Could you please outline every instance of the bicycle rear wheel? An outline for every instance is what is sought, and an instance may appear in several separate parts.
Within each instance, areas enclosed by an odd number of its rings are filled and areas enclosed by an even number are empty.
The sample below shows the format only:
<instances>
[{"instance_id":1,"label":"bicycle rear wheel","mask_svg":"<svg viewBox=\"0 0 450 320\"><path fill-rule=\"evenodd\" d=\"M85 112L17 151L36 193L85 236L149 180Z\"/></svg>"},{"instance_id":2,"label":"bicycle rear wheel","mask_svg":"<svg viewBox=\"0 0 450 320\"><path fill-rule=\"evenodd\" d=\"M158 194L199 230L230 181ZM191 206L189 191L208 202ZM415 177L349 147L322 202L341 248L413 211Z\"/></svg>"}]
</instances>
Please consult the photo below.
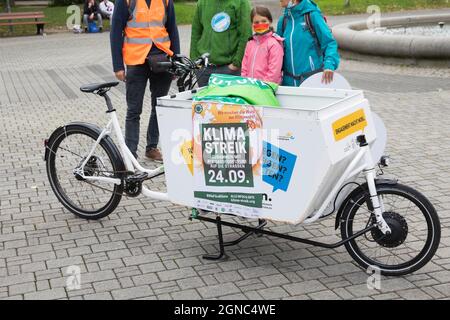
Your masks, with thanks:
<instances>
[{"instance_id":1,"label":"bicycle rear wheel","mask_svg":"<svg viewBox=\"0 0 450 320\"><path fill-rule=\"evenodd\" d=\"M377 192L384 207L383 217L391 229L391 235L385 235L377 228L365 234L346 243L346 249L356 262L364 268L377 267L383 275L402 275L414 272L422 267L431 260L439 246L441 229L438 216L432 204L419 192L409 187L399 184L377 185ZM347 239L359 231L376 222L373 212L367 207L368 195L366 190L357 189L347 202L342 214L341 227L342 239Z\"/></svg>"},{"instance_id":2,"label":"bicycle rear wheel","mask_svg":"<svg viewBox=\"0 0 450 320\"><path fill-rule=\"evenodd\" d=\"M119 184L101 182L97 180L87 180L75 173L75 169L81 165L91 150L100 133L87 126L81 125L69 125L55 131L47 146L49 150L46 166L48 178L52 188L59 201L71 212L84 219L99 219L108 215L115 209L121 200L123 189L123 183ZM116 178L119 171L123 169L123 161L117 157L117 151L112 143L106 139L102 139L95 149L92 155L85 166L83 172L84 176Z\"/></svg>"}]
</instances>

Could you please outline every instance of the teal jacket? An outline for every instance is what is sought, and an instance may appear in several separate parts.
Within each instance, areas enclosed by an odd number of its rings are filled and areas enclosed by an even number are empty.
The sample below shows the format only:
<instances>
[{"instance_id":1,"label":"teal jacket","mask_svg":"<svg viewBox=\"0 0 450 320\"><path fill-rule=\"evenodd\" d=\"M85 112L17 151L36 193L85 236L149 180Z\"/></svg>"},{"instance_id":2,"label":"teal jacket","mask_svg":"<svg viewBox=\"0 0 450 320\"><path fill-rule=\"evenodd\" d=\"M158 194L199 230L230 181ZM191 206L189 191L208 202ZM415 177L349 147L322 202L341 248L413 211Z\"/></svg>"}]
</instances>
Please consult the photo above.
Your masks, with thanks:
<instances>
[{"instance_id":1,"label":"teal jacket","mask_svg":"<svg viewBox=\"0 0 450 320\"><path fill-rule=\"evenodd\" d=\"M205 53L210 53L210 62L217 65L223 65L233 63L234 66L240 67L243 59L245 49L248 39L252 35L252 30L250 18L250 5L249 0L198 0L195 14L192 25L190 56L193 60ZM214 16L224 11L230 18L230 25L225 31L221 32L214 31L211 24Z\"/></svg>"},{"instance_id":2,"label":"teal jacket","mask_svg":"<svg viewBox=\"0 0 450 320\"><path fill-rule=\"evenodd\" d=\"M277 33L285 39L285 51L283 65L283 70L295 75L299 75L313 71L321 68L333 70L337 69L339 65L340 59L338 52L338 45L332 34L331 30L325 21L319 8L312 0L302 0L300 3L290 8L286 8L282 17L280 17L277 28ZM315 41L306 24L304 14L310 12L311 21L317 35L320 47L323 54L320 57ZM284 73L282 85L289 86L299 86L301 82L290 77ZM283 16L287 18L284 32L282 32Z\"/></svg>"}]
</instances>

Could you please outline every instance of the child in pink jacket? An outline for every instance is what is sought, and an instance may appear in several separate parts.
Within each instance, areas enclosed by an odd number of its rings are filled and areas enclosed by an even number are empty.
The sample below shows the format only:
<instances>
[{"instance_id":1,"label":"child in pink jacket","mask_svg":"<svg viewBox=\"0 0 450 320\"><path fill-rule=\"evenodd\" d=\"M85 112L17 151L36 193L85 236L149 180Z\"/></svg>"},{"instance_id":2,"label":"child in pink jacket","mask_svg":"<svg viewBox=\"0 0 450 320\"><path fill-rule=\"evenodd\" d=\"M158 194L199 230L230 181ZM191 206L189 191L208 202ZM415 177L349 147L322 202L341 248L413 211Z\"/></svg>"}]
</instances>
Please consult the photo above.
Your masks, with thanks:
<instances>
[{"instance_id":1,"label":"child in pink jacket","mask_svg":"<svg viewBox=\"0 0 450 320\"><path fill-rule=\"evenodd\" d=\"M271 25L273 21L271 13L267 8L256 6L251 12L251 17L253 26L254 34L247 43L244 56L242 63L241 76L246 77L255 78L264 81L280 84L282 79L282 69L284 52L283 45L283 39L273 32Z\"/></svg>"}]
</instances>

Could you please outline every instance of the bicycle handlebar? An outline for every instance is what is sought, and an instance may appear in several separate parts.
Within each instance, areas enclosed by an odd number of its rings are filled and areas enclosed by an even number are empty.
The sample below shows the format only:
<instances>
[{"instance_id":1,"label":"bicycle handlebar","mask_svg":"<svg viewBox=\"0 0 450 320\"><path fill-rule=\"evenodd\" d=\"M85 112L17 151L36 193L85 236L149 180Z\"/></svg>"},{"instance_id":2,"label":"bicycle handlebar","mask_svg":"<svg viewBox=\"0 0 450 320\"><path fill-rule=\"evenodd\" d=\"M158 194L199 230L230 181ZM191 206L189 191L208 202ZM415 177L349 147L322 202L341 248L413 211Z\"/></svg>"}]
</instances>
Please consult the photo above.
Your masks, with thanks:
<instances>
[{"instance_id":1,"label":"bicycle handlebar","mask_svg":"<svg viewBox=\"0 0 450 320\"><path fill-rule=\"evenodd\" d=\"M169 61L161 62L156 63L161 69L170 73L174 75L178 78L177 82L178 90L181 92L187 89L192 89L197 83L196 77L197 79L200 70L200 75L202 74L201 69L203 69L209 65L209 53L204 53L201 57L194 61L185 56L178 54L168 57Z\"/></svg>"},{"instance_id":2,"label":"bicycle handlebar","mask_svg":"<svg viewBox=\"0 0 450 320\"><path fill-rule=\"evenodd\" d=\"M159 67L170 72L179 76L181 76L189 72L208 66L209 62L209 53L204 53L201 57L194 61L193 61L187 57L180 54L177 54L169 58L169 62L159 62L157 63Z\"/></svg>"}]
</instances>

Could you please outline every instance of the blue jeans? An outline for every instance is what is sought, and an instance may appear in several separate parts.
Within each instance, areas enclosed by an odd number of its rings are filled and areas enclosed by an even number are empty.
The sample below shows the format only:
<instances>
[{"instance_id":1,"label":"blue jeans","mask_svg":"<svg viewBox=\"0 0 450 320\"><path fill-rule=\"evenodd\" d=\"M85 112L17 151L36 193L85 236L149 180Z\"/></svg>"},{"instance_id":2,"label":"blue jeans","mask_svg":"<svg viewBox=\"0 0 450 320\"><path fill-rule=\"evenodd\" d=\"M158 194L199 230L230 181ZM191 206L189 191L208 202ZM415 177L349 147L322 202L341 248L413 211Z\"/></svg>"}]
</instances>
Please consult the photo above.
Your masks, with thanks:
<instances>
[{"instance_id":1,"label":"blue jeans","mask_svg":"<svg viewBox=\"0 0 450 320\"><path fill-rule=\"evenodd\" d=\"M127 66L126 77L126 99L128 108L127 110L125 126L125 140L126 144L135 157L137 157L137 148L139 143L140 121L140 116L142 112L143 101L148 81L151 81L149 86L151 93L151 112L147 132L147 140L146 151L157 147L159 138L159 132L156 111L157 98L168 94L172 80L172 75L166 72L160 73L155 73L150 71L149 65L147 62L141 65Z\"/></svg>"},{"instance_id":2,"label":"blue jeans","mask_svg":"<svg viewBox=\"0 0 450 320\"><path fill-rule=\"evenodd\" d=\"M99 24L99 27L103 27L102 17L100 13L96 14L94 14L94 19L92 20L97 20ZM88 14L84 14L83 17L83 23L85 27L88 27L88 24L90 20Z\"/></svg>"}]
</instances>

